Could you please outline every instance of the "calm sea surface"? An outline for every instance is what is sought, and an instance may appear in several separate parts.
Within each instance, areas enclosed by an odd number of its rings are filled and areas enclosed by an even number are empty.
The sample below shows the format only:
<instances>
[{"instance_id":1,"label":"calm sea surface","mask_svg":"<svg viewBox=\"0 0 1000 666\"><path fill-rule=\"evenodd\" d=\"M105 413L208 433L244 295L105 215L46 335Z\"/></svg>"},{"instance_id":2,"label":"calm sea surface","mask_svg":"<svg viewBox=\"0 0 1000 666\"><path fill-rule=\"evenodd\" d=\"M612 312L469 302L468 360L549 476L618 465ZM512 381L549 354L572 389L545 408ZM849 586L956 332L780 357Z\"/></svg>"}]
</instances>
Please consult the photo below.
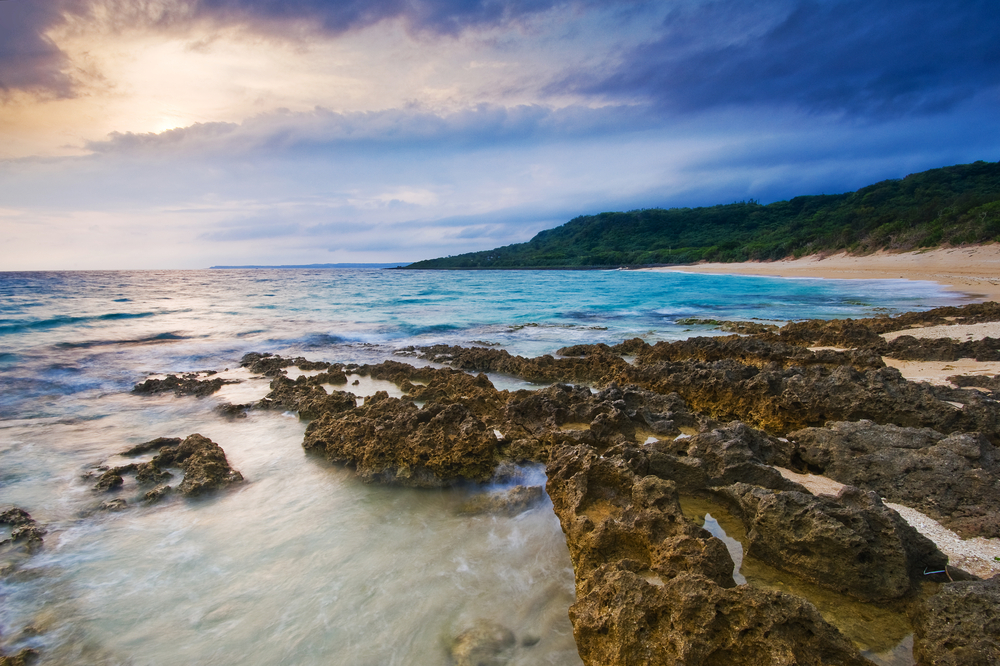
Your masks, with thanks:
<instances>
[{"instance_id":1,"label":"calm sea surface","mask_svg":"<svg viewBox=\"0 0 1000 666\"><path fill-rule=\"evenodd\" d=\"M566 611L573 598L573 571L558 522L547 505L512 518L460 516L458 508L473 490L420 491L362 485L348 471L305 455L301 445L305 424L289 413L253 412L247 419L227 420L212 411L221 401L244 402L264 396L268 383L235 370L247 351L267 351L335 362L380 362L404 345L492 343L522 355L546 354L568 344L618 341L637 336L651 342L711 333L708 328L676 323L682 318L785 320L868 316L954 304L958 297L926 282L801 280L645 272L416 272L381 270L188 271L0 273L0 507L21 506L49 528L43 549L0 580L0 646L5 651L34 646L52 664L245 664L444 665L450 639L480 620L500 622L519 638L514 664L579 664ZM120 513L93 512L103 499L84 475L137 442L198 432L218 442L248 483L209 499L142 506L128 482L121 494L133 507ZM150 373L226 369L245 380L209 398L131 395L131 387ZM515 378L491 377L501 389L529 386ZM359 395L387 387L361 382Z\"/></svg>"}]
</instances>

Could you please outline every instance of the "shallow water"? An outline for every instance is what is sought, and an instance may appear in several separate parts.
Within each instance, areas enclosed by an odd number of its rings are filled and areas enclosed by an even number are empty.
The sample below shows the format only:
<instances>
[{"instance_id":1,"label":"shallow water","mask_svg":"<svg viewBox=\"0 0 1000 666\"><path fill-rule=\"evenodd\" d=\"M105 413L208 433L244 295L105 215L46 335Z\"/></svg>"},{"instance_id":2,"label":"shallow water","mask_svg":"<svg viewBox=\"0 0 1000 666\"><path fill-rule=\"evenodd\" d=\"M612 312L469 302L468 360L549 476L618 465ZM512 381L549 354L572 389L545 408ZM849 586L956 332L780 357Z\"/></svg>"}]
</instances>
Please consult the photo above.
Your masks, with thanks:
<instances>
[{"instance_id":1,"label":"shallow water","mask_svg":"<svg viewBox=\"0 0 1000 666\"><path fill-rule=\"evenodd\" d=\"M739 551L739 561L734 557L735 570L734 579L738 584L746 584L793 594L805 598L815 605L825 620L835 626L860 649L866 657L883 666L910 666L915 663L912 654L912 630L903 602L863 603L851 597L823 588L743 554L748 545L746 532L741 521L719 503L707 499L685 495L681 499L682 510L686 516L725 542L731 553Z\"/></svg>"},{"instance_id":2,"label":"shallow water","mask_svg":"<svg viewBox=\"0 0 1000 666\"><path fill-rule=\"evenodd\" d=\"M955 298L930 283L805 281L655 273L592 272L432 273L300 270L0 274L0 505L21 505L50 530L42 550L0 581L0 644L5 650L34 645L42 651L42 664L446 664L449 640L483 618L508 626L519 640L514 664L579 664L566 611L573 598L572 566L557 519L547 504L512 518L459 515L458 508L476 488L424 491L363 485L347 470L306 454L301 445L305 424L292 414L253 412L245 419L225 419L212 411L219 402L247 403L267 393L267 383L238 368L239 358L247 351L267 351L335 362L378 363L406 345L487 342L527 356L552 352L567 344L620 341L638 335L651 342L701 333L675 323L681 317L788 319L870 315L878 309L911 310L952 303ZM217 442L247 483L202 501L172 500L145 507L130 479L119 494L131 507L121 513L93 512L107 496L92 492L94 468L132 445L160 436L183 436L198 432ZM130 388L152 373L227 369L225 376L243 380L208 398L133 395ZM362 395L389 388L362 377L357 385L333 387ZM539 388L513 377L490 376L499 388Z\"/></svg>"}]
</instances>

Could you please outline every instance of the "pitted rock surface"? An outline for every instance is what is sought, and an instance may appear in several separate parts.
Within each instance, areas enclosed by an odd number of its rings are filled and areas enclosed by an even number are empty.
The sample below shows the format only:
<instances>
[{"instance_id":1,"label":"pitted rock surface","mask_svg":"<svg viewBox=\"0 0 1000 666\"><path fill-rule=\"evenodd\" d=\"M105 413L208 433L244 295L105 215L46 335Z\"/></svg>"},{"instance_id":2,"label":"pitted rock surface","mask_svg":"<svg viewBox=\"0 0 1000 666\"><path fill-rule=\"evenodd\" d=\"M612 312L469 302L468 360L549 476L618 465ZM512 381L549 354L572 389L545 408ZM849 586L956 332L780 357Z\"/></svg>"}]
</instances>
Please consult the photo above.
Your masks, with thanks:
<instances>
[{"instance_id":1,"label":"pitted rock surface","mask_svg":"<svg viewBox=\"0 0 1000 666\"><path fill-rule=\"evenodd\" d=\"M788 437L797 443L796 458L799 465L844 483L875 492L888 501L909 506L929 515L963 536L1000 537L1000 516L995 509L1000 503L1000 451L984 436L974 432L944 434L928 428L906 428L863 422L838 422L822 428L810 428L791 433Z\"/></svg>"}]
</instances>

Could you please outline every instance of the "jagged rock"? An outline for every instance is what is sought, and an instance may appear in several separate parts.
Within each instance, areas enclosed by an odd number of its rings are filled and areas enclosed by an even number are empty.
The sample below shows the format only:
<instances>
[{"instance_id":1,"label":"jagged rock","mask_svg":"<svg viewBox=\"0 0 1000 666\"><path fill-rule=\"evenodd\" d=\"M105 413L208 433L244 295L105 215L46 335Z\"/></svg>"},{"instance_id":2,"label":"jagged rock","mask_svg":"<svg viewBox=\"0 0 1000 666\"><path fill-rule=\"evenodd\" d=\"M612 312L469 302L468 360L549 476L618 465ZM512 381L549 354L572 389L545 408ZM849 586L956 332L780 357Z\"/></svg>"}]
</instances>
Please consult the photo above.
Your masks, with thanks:
<instances>
[{"instance_id":1,"label":"jagged rock","mask_svg":"<svg viewBox=\"0 0 1000 666\"><path fill-rule=\"evenodd\" d=\"M29 648L24 648L14 655L0 655L0 666L28 666L34 663L40 654L36 650Z\"/></svg>"},{"instance_id":2,"label":"jagged rock","mask_svg":"<svg viewBox=\"0 0 1000 666\"><path fill-rule=\"evenodd\" d=\"M165 446L168 447L175 447L183 441L179 438L169 438L161 437L137 445L119 454L126 457L132 457L153 451L158 451Z\"/></svg>"},{"instance_id":3,"label":"jagged rock","mask_svg":"<svg viewBox=\"0 0 1000 666\"><path fill-rule=\"evenodd\" d=\"M144 494L143 498L146 503L151 504L158 502L173 491L172 487L167 485L160 485Z\"/></svg>"},{"instance_id":4,"label":"jagged rock","mask_svg":"<svg viewBox=\"0 0 1000 666\"><path fill-rule=\"evenodd\" d=\"M885 364L878 353L868 349L840 351L827 349L812 351L802 347L769 340L734 335L719 337L695 337L673 342L659 342L639 353L638 364L686 361L696 361L709 362L723 360L735 360L745 365L761 368L785 368L795 366L818 366L832 369L845 365L860 371L883 368Z\"/></svg>"},{"instance_id":5,"label":"jagged rock","mask_svg":"<svg viewBox=\"0 0 1000 666\"><path fill-rule=\"evenodd\" d=\"M219 405L214 409L220 415L231 418L246 418L248 411L254 406L250 403L242 404L235 404L226 402Z\"/></svg>"},{"instance_id":6,"label":"jagged rock","mask_svg":"<svg viewBox=\"0 0 1000 666\"><path fill-rule=\"evenodd\" d=\"M822 473L840 482L876 492L888 501L912 507L929 515L965 537L975 536L1000 537L1000 517L994 508L1000 504L1000 451L979 433L958 433L946 435L928 428L904 428L861 421L832 423L823 428L809 428L788 434L797 443L796 463L815 473Z\"/></svg>"},{"instance_id":7,"label":"jagged rock","mask_svg":"<svg viewBox=\"0 0 1000 666\"><path fill-rule=\"evenodd\" d=\"M123 473L133 473L139 484L160 484L174 476L164 468L172 466L180 467L184 472L184 477L176 489L184 495L198 495L211 490L220 489L243 481L242 475L230 467L223 449L209 439L199 434L193 434L184 439L176 438L158 438L131 448L119 455L133 456L156 450L157 454L151 461L116 467L105 472L95 486L95 490L107 490L120 488L123 484ZM161 485L143 495L146 502L158 501L170 490L169 486Z\"/></svg>"},{"instance_id":8,"label":"jagged rock","mask_svg":"<svg viewBox=\"0 0 1000 666\"><path fill-rule=\"evenodd\" d=\"M648 462L643 472L674 481L685 492L699 492L709 487L744 482L778 490L805 490L796 484L784 478L772 465L787 466L792 446L740 422L734 422L723 427L700 433L695 436L655 442L645 449Z\"/></svg>"},{"instance_id":9,"label":"jagged rock","mask_svg":"<svg viewBox=\"0 0 1000 666\"><path fill-rule=\"evenodd\" d=\"M100 477L94 487L94 490L98 492L107 492L120 489L123 485L124 481L121 466L105 471Z\"/></svg>"},{"instance_id":10,"label":"jagged rock","mask_svg":"<svg viewBox=\"0 0 1000 666\"><path fill-rule=\"evenodd\" d=\"M496 622L480 621L471 628L458 635L452 643L450 653L455 666L502 666L509 661L516 646L516 638L512 631Z\"/></svg>"},{"instance_id":11,"label":"jagged rock","mask_svg":"<svg viewBox=\"0 0 1000 666\"><path fill-rule=\"evenodd\" d=\"M389 397L384 391L367 398L363 407L340 413L325 413L307 427L303 447L321 452L331 461L352 463L363 480L370 482L396 483L421 487L436 487L464 480L484 482L490 479L500 459L497 439L493 431L464 405L429 403L419 410L410 402Z\"/></svg>"},{"instance_id":12,"label":"jagged rock","mask_svg":"<svg viewBox=\"0 0 1000 666\"><path fill-rule=\"evenodd\" d=\"M327 371L334 369L331 375L333 380L324 383L346 383L346 375L341 382L336 376L343 375L334 364L318 361L310 361L304 358L300 357L290 359L268 353L251 352L244 355L241 360L241 365L254 373L274 378L285 375L284 368L295 366L304 371L319 370Z\"/></svg>"},{"instance_id":13,"label":"jagged rock","mask_svg":"<svg viewBox=\"0 0 1000 666\"><path fill-rule=\"evenodd\" d=\"M159 484L173 477L173 474L166 470L162 470L153 462L135 464L136 477L136 481L141 484Z\"/></svg>"},{"instance_id":14,"label":"jagged rock","mask_svg":"<svg viewBox=\"0 0 1000 666\"><path fill-rule=\"evenodd\" d=\"M127 504L126 500L119 498L108 500L101 503L97 510L103 511L118 512L127 509Z\"/></svg>"},{"instance_id":15,"label":"jagged rock","mask_svg":"<svg viewBox=\"0 0 1000 666\"><path fill-rule=\"evenodd\" d=\"M42 538L46 533L46 529L40 525L25 511L18 507L12 507L0 513L0 524L10 525L12 529L10 538L2 541L0 545L8 544L21 545L31 554L41 547L43 542Z\"/></svg>"},{"instance_id":16,"label":"jagged rock","mask_svg":"<svg viewBox=\"0 0 1000 666\"><path fill-rule=\"evenodd\" d=\"M937 361L954 361L964 358L969 358L982 362L994 362L1000 360L1000 339L987 337L981 340L969 341L957 341L951 338L921 339L906 335L901 335L888 343L882 355L901 360Z\"/></svg>"},{"instance_id":17,"label":"jagged rock","mask_svg":"<svg viewBox=\"0 0 1000 666\"><path fill-rule=\"evenodd\" d=\"M896 512L884 506L877 495L847 486L834 498L793 491L779 492L742 483L715 490L718 495L726 499L747 530L748 555L806 579L820 586L867 601L883 601L899 598L909 593L924 576L923 571L944 569L948 560L932 543L907 524Z\"/></svg>"},{"instance_id":18,"label":"jagged rock","mask_svg":"<svg viewBox=\"0 0 1000 666\"><path fill-rule=\"evenodd\" d=\"M463 514L483 514L488 513L514 516L534 507L541 502L544 496L543 488L539 486L528 486L518 485L507 490L495 492L479 494L463 504L459 512Z\"/></svg>"},{"instance_id":19,"label":"jagged rock","mask_svg":"<svg viewBox=\"0 0 1000 666\"><path fill-rule=\"evenodd\" d=\"M455 368L471 372L495 372L517 376L533 382L597 382L606 383L627 364L619 355L596 352L582 358L573 357L557 359L549 355L533 358L510 355L506 350L477 347L470 348L442 345L425 347L406 347L400 352L411 353L428 360L449 365Z\"/></svg>"},{"instance_id":20,"label":"jagged rock","mask_svg":"<svg viewBox=\"0 0 1000 666\"><path fill-rule=\"evenodd\" d=\"M707 413L718 419L741 420L772 433L781 434L797 428L821 425L831 420L868 420L912 427L932 427L944 432L975 429L1000 434L1000 413L996 410L971 412L959 410L937 398L930 386L908 382L894 367L860 372L846 365L831 369L818 365L762 370L731 359L711 362L665 362L630 366L618 376L619 382L634 384L659 393L677 392L693 410Z\"/></svg>"},{"instance_id":21,"label":"jagged rock","mask_svg":"<svg viewBox=\"0 0 1000 666\"><path fill-rule=\"evenodd\" d=\"M922 666L964 666L974 664L1000 664L1000 573L985 581L958 582L945 584L938 593L923 600L916 607L912 615L914 626L914 659Z\"/></svg>"},{"instance_id":22,"label":"jagged rock","mask_svg":"<svg viewBox=\"0 0 1000 666\"><path fill-rule=\"evenodd\" d=\"M744 586L734 587L731 558L724 544L682 516L674 484L651 476L637 477L619 460L603 457L590 447L580 446L561 449L549 463L547 488L567 538L576 577L577 599L569 611L580 655L587 666L633 666L653 664L732 665L787 664L869 664L837 630L826 623L812 605L799 598Z\"/></svg>"},{"instance_id":23,"label":"jagged rock","mask_svg":"<svg viewBox=\"0 0 1000 666\"><path fill-rule=\"evenodd\" d=\"M271 390L267 396L255 405L260 408L296 411L302 419L313 419L325 413L335 413L353 409L356 405L355 395L338 390L330 394L313 378L299 377L294 381L284 376L276 376L270 384Z\"/></svg>"},{"instance_id":24,"label":"jagged rock","mask_svg":"<svg viewBox=\"0 0 1000 666\"><path fill-rule=\"evenodd\" d=\"M162 379L148 379L136 385L133 389L133 393L149 395L172 392L176 395L191 395L202 397L215 393L224 385L237 383L241 380L216 378L204 380L198 379L200 375L195 373L191 373L179 377L175 375L168 375Z\"/></svg>"},{"instance_id":25,"label":"jagged rock","mask_svg":"<svg viewBox=\"0 0 1000 666\"><path fill-rule=\"evenodd\" d=\"M178 491L187 496L199 495L209 491L223 488L230 485L243 482L242 475L230 467L223 449L209 439L199 434L192 434L182 441L173 454L173 462L181 467L185 472L183 480L178 487Z\"/></svg>"}]
</instances>

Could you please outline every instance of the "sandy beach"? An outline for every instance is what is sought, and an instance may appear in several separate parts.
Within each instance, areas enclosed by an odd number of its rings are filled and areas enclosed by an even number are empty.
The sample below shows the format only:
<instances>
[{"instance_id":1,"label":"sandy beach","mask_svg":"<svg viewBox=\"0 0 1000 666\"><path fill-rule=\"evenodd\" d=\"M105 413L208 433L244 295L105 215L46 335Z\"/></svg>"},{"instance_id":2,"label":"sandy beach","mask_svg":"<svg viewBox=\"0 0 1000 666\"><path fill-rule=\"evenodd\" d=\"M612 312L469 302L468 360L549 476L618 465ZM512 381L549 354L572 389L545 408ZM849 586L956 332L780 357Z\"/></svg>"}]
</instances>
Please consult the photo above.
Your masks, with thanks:
<instances>
[{"instance_id":1,"label":"sandy beach","mask_svg":"<svg viewBox=\"0 0 1000 666\"><path fill-rule=\"evenodd\" d=\"M985 245L898 253L880 252L863 256L855 256L844 253L824 256L820 255L770 262L724 263L707 263L684 266L652 268L642 270L755 275L766 275L782 277L814 277L840 279L900 279L933 281L968 295L970 301L1000 300L1000 244Z\"/></svg>"}]
</instances>

